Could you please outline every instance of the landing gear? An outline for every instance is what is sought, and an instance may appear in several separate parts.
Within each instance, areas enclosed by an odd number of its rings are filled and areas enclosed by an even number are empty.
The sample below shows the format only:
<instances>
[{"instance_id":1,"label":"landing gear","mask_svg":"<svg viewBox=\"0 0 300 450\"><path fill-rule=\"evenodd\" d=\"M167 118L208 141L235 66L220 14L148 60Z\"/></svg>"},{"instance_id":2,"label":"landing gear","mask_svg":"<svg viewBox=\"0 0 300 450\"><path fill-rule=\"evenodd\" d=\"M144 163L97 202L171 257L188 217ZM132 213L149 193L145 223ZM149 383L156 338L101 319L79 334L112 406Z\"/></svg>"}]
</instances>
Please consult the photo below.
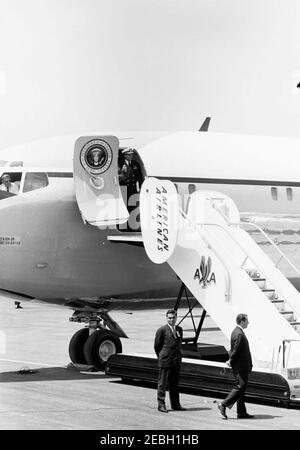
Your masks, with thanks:
<instances>
[{"instance_id":1,"label":"landing gear","mask_svg":"<svg viewBox=\"0 0 300 450\"><path fill-rule=\"evenodd\" d=\"M117 323L110 317L107 311L101 308L97 309L85 306L83 307L76 307L70 321L88 323L88 327L81 329L74 334L69 343L69 354L71 361L75 364L86 364L91 365L100 370L104 370L107 361L111 355L122 352L122 346L120 338L127 338L127 336Z\"/></svg>"},{"instance_id":2,"label":"landing gear","mask_svg":"<svg viewBox=\"0 0 300 450\"><path fill-rule=\"evenodd\" d=\"M105 370L105 365L109 357L114 354L122 352L122 345L120 339L110 331L100 330L96 330L89 336L84 346L84 355L88 365L92 365L101 370Z\"/></svg>"},{"instance_id":3,"label":"landing gear","mask_svg":"<svg viewBox=\"0 0 300 450\"><path fill-rule=\"evenodd\" d=\"M70 341L69 346L69 354L71 361L75 364L86 364L86 358L85 358L83 349L86 342L89 336L89 328L84 328L79 330L73 335L73 336Z\"/></svg>"}]
</instances>

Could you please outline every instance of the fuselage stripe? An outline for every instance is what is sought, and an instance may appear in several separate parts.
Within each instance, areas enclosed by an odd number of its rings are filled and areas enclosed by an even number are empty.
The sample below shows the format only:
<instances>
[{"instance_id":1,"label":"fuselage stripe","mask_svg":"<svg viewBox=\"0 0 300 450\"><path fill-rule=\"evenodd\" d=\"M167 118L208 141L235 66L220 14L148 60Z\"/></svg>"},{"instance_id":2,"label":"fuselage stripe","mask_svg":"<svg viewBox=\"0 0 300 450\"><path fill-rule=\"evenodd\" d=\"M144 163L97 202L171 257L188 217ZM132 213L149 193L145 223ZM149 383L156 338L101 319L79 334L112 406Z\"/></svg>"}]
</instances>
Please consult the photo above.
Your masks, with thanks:
<instances>
[{"instance_id":1,"label":"fuselage stripe","mask_svg":"<svg viewBox=\"0 0 300 450\"><path fill-rule=\"evenodd\" d=\"M261 180L231 179L209 178L182 177L158 176L153 175L155 178L162 179L167 179L175 183L200 184L216 184L249 185L256 185L277 186L291 186L300 187L300 182L271 180Z\"/></svg>"},{"instance_id":2,"label":"fuselage stripe","mask_svg":"<svg viewBox=\"0 0 300 450\"><path fill-rule=\"evenodd\" d=\"M71 172L47 172L48 177L61 178L73 178L73 173Z\"/></svg>"}]
</instances>

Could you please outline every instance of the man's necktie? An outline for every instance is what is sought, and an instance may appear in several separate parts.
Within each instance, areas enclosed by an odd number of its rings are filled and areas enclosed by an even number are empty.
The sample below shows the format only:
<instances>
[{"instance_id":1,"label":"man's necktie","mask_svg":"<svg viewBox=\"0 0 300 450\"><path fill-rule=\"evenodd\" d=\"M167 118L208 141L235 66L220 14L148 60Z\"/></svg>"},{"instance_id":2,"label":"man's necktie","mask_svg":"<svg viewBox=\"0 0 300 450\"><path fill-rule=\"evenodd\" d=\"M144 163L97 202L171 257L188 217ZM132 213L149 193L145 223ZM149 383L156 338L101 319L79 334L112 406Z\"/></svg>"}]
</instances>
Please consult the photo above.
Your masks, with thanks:
<instances>
[{"instance_id":1,"label":"man's necktie","mask_svg":"<svg viewBox=\"0 0 300 450\"><path fill-rule=\"evenodd\" d=\"M9 187L7 185L6 189L8 193L9 191Z\"/></svg>"}]
</instances>

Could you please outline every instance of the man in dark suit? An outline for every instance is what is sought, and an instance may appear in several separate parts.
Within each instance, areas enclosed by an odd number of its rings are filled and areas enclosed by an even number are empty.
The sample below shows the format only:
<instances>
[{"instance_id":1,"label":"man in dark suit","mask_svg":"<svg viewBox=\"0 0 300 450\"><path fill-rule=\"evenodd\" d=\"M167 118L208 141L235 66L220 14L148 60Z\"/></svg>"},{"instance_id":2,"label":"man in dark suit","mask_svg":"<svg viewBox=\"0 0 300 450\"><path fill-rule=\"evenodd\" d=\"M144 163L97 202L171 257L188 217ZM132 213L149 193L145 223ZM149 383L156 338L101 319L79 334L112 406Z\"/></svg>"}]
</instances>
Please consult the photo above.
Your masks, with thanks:
<instances>
[{"instance_id":1,"label":"man in dark suit","mask_svg":"<svg viewBox=\"0 0 300 450\"><path fill-rule=\"evenodd\" d=\"M247 386L249 373L252 369L252 360L248 341L243 329L247 328L249 322L246 314L238 314L236 318L237 327L233 331L231 335L231 348L229 354L229 360L226 364L232 368L235 381L234 386L230 393L222 402L218 404L218 407L222 416L227 420L226 407L231 408L236 401L237 405L237 417L240 419L253 418L254 416L247 413L245 403L245 393Z\"/></svg>"},{"instance_id":2,"label":"man in dark suit","mask_svg":"<svg viewBox=\"0 0 300 450\"><path fill-rule=\"evenodd\" d=\"M167 311L166 315L167 319L167 324L158 329L155 336L154 347L156 354L158 357L158 365L159 369L157 395L158 405L158 410L161 412L167 413L168 411L165 404L165 399L167 387L169 384L169 392L171 409L183 411L186 410L180 404L178 383L179 385L179 375L181 363L181 352L182 330L181 326L175 326L177 315L176 311L172 309Z\"/></svg>"},{"instance_id":3,"label":"man in dark suit","mask_svg":"<svg viewBox=\"0 0 300 450\"><path fill-rule=\"evenodd\" d=\"M129 148L123 150L122 154L124 163L121 168L121 176L120 181L127 186L127 190L128 202L129 206L132 206L130 200L131 196L140 192L141 185L143 180L142 179L142 175L141 170L138 163L134 158L134 150Z\"/></svg>"}]
</instances>

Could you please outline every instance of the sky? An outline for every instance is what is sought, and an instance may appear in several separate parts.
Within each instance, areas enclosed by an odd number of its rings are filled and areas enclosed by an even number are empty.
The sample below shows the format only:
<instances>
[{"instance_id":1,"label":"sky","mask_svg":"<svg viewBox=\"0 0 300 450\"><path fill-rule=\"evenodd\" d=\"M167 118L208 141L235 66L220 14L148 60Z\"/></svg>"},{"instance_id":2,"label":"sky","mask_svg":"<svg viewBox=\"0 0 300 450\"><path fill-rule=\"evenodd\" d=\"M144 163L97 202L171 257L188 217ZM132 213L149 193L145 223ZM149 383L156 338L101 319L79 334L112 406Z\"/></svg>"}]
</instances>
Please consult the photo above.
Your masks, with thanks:
<instances>
[{"instance_id":1,"label":"sky","mask_svg":"<svg viewBox=\"0 0 300 450\"><path fill-rule=\"evenodd\" d=\"M98 130L177 131L198 129L206 116L212 117L210 129L216 132L300 137L300 89L295 88L300 79L300 0L65 0L0 0L0 149L38 139Z\"/></svg>"}]
</instances>

